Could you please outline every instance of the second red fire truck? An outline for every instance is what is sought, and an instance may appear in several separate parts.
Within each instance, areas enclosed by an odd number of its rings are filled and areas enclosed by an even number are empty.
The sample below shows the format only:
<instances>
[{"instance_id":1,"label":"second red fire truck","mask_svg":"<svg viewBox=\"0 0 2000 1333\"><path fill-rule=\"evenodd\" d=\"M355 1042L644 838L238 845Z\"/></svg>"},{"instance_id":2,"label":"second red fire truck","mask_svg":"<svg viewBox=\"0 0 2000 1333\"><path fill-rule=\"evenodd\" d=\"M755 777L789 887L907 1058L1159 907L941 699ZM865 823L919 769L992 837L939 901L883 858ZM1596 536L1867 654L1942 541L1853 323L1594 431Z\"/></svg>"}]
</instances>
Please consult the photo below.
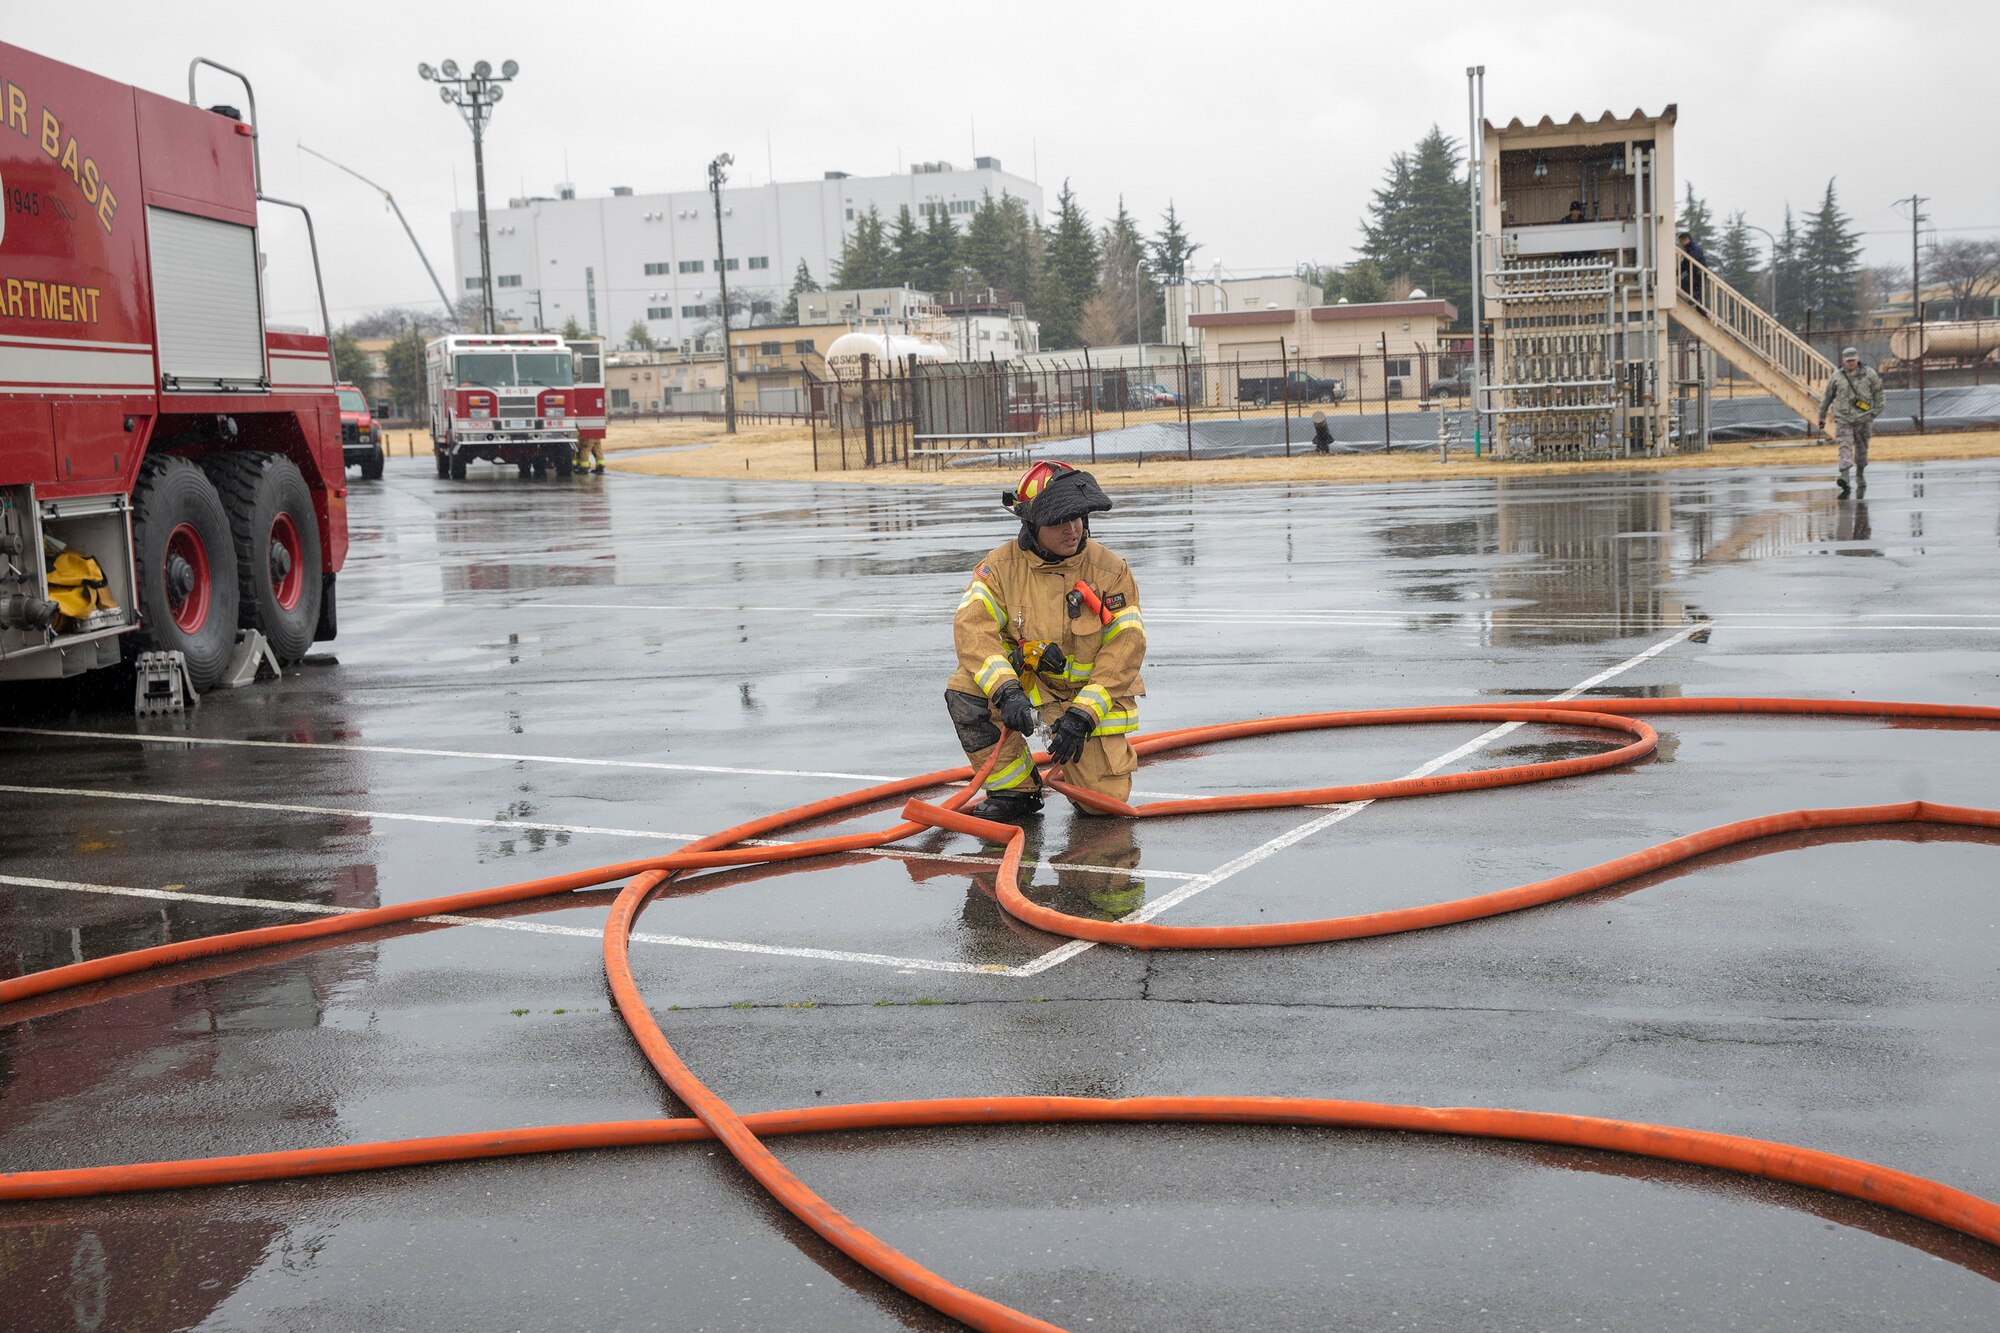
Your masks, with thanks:
<instances>
[{"instance_id":1,"label":"second red fire truck","mask_svg":"<svg viewBox=\"0 0 2000 1333\"><path fill-rule=\"evenodd\" d=\"M500 333L444 336L430 343L427 350L427 390L429 422L438 476L463 479L472 460L515 465L521 477L570 476L580 441L604 439L606 422L602 342L595 340L567 340L556 334Z\"/></svg>"}]
</instances>

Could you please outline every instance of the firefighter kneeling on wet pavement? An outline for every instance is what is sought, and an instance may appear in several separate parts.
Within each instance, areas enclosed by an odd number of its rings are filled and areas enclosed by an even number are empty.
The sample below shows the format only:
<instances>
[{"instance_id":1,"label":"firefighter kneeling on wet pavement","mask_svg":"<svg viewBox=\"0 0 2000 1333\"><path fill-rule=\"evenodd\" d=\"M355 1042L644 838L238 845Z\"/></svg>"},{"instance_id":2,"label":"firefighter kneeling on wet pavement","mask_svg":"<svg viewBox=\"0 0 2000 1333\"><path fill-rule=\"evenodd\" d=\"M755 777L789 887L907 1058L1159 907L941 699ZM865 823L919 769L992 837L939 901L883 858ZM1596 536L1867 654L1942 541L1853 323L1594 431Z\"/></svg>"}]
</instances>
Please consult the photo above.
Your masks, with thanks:
<instances>
[{"instance_id":1,"label":"firefighter kneeling on wet pavement","mask_svg":"<svg viewBox=\"0 0 2000 1333\"><path fill-rule=\"evenodd\" d=\"M1060 462L1040 462L1032 466L1002 504L1022 522L1018 536L981 559L954 616L954 642L959 666L946 687L946 705L962 747L976 768L998 744L1001 751L985 782L986 798L973 814L1013 822L1038 812L1045 797L1028 738L1046 727L1048 755L1074 786L1124 801L1138 762L1128 737L1135 730L1146 641L1136 584L1126 561L1090 538L1089 515L1111 509L1112 503L1090 475Z\"/></svg>"}]
</instances>

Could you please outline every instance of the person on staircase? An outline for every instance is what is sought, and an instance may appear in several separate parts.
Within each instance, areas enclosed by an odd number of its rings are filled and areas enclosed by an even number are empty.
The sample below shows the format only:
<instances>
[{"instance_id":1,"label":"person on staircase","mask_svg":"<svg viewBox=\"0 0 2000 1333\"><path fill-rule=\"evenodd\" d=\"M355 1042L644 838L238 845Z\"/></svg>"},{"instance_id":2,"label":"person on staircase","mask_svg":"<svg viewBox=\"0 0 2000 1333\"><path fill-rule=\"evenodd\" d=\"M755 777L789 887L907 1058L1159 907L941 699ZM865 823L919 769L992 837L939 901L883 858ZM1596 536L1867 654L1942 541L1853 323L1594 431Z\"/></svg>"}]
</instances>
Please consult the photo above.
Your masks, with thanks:
<instances>
[{"instance_id":1,"label":"person on staircase","mask_svg":"<svg viewBox=\"0 0 2000 1333\"><path fill-rule=\"evenodd\" d=\"M1684 230L1677 233L1677 248L1682 257L1678 263L1680 290L1695 301L1698 306L1702 305L1697 283L1696 265L1706 266L1705 250L1689 231Z\"/></svg>"}]
</instances>

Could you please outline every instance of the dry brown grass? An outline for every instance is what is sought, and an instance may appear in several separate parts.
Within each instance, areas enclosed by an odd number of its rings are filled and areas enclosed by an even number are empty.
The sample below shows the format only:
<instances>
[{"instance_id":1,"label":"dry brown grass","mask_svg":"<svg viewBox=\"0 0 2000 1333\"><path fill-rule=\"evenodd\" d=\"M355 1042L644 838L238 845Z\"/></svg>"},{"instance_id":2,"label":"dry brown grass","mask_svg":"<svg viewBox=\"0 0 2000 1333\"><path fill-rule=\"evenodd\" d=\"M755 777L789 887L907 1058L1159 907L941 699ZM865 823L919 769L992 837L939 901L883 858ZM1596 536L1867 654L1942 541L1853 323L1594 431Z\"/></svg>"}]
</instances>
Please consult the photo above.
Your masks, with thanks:
<instances>
[{"instance_id":1,"label":"dry brown grass","mask_svg":"<svg viewBox=\"0 0 2000 1333\"><path fill-rule=\"evenodd\" d=\"M1455 452L1450 463L1440 465L1434 452L1316 456L1308 447L1291 457L1103 463L1089 466L1094 476L1106 486L1293 482L1370 483L1509 476L1559 475L1606 471L1664 471L1703 468L1788 468L1835 465L1832 444L1775 447L1720 443L1704 454L1595 463L1506 463ZM713 423L613 425L607 448L611 469L660 476L832 482L863 485L930 485L991 486L1018 475L1018 465L964 467L933 471L889 467L862 471L813 471L810 429L796 426L743 427L732 440ZM1871 459L1892 462L2000 457L2000 430L1878 437L1872 442ZM635 458L630 451L700 443L701 447Z\"/></svg>"}]
</instances>

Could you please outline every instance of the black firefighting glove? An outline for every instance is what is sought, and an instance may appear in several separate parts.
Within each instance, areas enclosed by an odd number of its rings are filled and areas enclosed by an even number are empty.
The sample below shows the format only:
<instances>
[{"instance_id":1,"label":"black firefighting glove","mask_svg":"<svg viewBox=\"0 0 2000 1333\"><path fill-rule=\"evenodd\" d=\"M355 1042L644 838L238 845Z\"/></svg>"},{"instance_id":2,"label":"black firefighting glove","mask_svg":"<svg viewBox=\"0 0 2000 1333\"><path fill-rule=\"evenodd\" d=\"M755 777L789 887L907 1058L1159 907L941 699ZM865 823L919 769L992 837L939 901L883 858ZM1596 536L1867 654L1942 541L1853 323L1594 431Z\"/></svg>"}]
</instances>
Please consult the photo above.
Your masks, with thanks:
<instances>
[{"instance_id":1,"label":"black firefighting glove","mask_svg":"<svg viewBox=\"0 0 2000 1333\"><path fill-rule=\"evenodd\" d=\"M1009 681L992 698L1000 712L1002 721L1007 728L1025 738L1032 736L1041 723L1036 710L1018 683Z\"/></svg>"},{"instance_id":2,"label":"black firefighting glove","mask_svg":"<svg viewBox=\"0 0 2000 1333\"><path fill-rule=\"evenodd\" d=\"M1087 710L1072 707L1051 725L1048 752L1051 760L1059 764L1067 765L1081 754L1085 741L1095 726L1095 720Z\"/></svg>"}]
</instances>

